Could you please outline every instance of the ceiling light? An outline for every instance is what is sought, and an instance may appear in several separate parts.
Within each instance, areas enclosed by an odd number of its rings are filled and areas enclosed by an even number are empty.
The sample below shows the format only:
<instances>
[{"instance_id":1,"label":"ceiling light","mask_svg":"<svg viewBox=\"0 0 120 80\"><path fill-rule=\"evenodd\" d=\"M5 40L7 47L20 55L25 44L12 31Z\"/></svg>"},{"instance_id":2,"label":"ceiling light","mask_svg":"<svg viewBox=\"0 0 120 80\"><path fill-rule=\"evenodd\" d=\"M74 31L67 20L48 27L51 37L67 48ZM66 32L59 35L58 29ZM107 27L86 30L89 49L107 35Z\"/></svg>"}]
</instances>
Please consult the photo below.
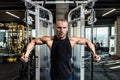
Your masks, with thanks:
<instances>
[{"instance_id":1,"label":"ceiling light","mask_svg":"<svg viewBox=\"0 0 120 80\"><path fill-rule=\"evenodd\" d=\"M105 16L115 11L117 9L113 9L103 14L102 16Z\"/></svg>"},{"instance_id":2,"label":"ceiling light","mask_svg":"<svg viewBox=\"0 0 120 80\"><path fill-rule=\"evenodd\" d=\"M14 14L7 11L6 12L6 13L14 17L19 19L20 17L16 15L14 15Z\"/></svg>"}]
</instances>

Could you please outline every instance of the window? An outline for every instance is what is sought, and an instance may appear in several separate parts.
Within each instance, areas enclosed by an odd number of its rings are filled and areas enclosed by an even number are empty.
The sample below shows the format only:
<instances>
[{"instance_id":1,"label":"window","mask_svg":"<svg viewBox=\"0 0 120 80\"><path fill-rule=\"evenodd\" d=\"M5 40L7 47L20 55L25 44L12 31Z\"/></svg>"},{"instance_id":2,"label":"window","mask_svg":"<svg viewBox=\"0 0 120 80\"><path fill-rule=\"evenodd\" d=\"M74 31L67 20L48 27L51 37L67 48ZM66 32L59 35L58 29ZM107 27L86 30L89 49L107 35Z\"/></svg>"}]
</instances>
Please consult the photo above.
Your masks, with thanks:
<instances>
[{"instance_id":1,"label":"window","mask_svg":"<svg viewBox=\"0 0 120 80\"><path fill-rule=\"evenodd\" d=\"M107 27L98 27L96 28L97 27L93 28L93 43L100 43L100 46L104 47L108 47L108 38L109 40L108 34L109 28ZM86 28L85 31L85 37L90 40L91 40L91 34L92 36L91 32L91 28Z\"/></svg>"}]
</instances>

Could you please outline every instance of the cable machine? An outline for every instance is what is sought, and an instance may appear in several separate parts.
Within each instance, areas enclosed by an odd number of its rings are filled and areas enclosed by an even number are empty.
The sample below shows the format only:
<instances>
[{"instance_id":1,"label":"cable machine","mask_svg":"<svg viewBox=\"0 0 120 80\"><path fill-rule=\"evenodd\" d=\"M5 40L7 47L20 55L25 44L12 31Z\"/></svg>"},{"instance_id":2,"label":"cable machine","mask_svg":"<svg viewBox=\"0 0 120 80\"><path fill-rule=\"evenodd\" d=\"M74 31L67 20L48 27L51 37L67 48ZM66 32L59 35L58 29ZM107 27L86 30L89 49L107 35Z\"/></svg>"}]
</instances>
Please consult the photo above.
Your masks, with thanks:
<instances>
[{"instance_id":1,"label":"cable machine","mask_svg":"<svg viewBox=\"0 0 120 80\"><path fill-rule=\"evenodd\" d=\"M84 5L80 5L70 11L68 15L69 29L69 35L72 36L77 36L84 37L84 33L85 23L85 17L84 12L85 8L84 10ZM78 45L74 47L73 52L73 70L74 68L73 72L74 80L85 80L84 77L84 46L82 45L80 46ZM76 69L80 69L80 71L78 70ZM80 52L80 54L77 53ZM81 63L78 63L79 62Z\"/></svg>"},{"instance_id":2,"label":"cable machine","mask_svg":"<svg viewBox=\"0 0 120 80\"><path fill-rule=\"evenodd\" d=\"M29 24L30 25L32 20L30 15L34 16L35 28L36 34L36 38L38 38L44 35L52 35L53 33L52 34L53 21L53 17L51 11L50 11L47 9L43 7L44 4L73 4L71 3L76 4L76 8L75 8L69 12L68 16L69 26L73 26L74 24L74 28L72 27L70 27L69 34L71 36L75 35L77 36L84 37L85 32L84 34L85 22L86 21L85 18L86 14L88 14L92 12L90 11L86 11L86 9L85 9L88 4L91 3L90 6L92 6L94 4L95 0L79 1L49 1L43 0L45 1L37 1L25 0L25 4L32 5L32 9L31 11L28 7L27 9L27 13L26 18L27 27L29 28ZM45 79L49 80L49 58L50 55L46 53L49 53L49 51L45 44L44 46L36 46L35 51L35 80L40 80L40 76L44 76L48 77ZM73 77L76 78L73 80L85 80L85 75L84 77L85 69L84 63L85 65L84 58L84 46L82 45L73 49L73 53L81 52L79 53L82 53L80 55L76 54L78 56L76 57L75 58L74 53L73 56L74 56L74 60L79 60L79 61L75 63L76 67L77 68L79 69L80 67L80 71L76 72L74 72L74 75L78 76L76 77L78 78ZM47 70L45 71L48 71L48 73L45 75L40 72L41 70L42 72L43 68ZM30 69L28 69L28 80L31 80L29 74L30 76L29 72L30 74ZM75 16L70 15L74 13L75 13L79 14ZM44 60L46 61L47 65L45 65L44 63L40 63L45 61ZM29 63L28 61L28 68L30 68ZM48 67L43 67L41 66L46 66ZM78 62L80 61L80 65ZM41 5L38 4L42 4L42 6ZM92 20L91 22L93 22ZM28 34L27 36L29 36ZM92 78L90 79L92 80ZM76 27L77 26L79 27ZM29 40L28 41L29 43ZM43 55L44 54L46 55ZM78 58L79 57L81 58Z\"/></svg>"},{"instance_id":3,"label":"cable machine","mask_svg":"<svg viewBox=\"0 0 120 80\"><path fill-rule=\"evenodd\" d=\"M27 27L27 43L29 43L29 30L28 30L30 25L32 25L36 26L35 27L35 38L38 38L43 36L44 35L50 36L52 34L51 30L52 32L53 22L53 17L51 11L50 11L42 6L38 4L34 3L29 0L25 0L24 3L25 1L25 5L27 9L26 10L25 20ZM34 54L35 61L34 59L35 67L35 78L33 79L31 77L31 62L29 59L27 66L28 67L27 72L28 76L27 74L27 80L40 80L43 76L46 80L49 80L49 67L50 67L49 63L50 59L49 61L50 54L49 56L49 50L47 46L45 45L40 46L36 45L35 48L35 56ZM33 20L35 23L33 24Z\"/></svg>"},{"instance_id":4,"label":"cable machine","mask_svg":"<svg viewBox=\"0 0 120 80\"><path fill-rule=\"evenodd\" d=\"M93 23L96 22L95 13L94 8L93 10L94 3L95 5L95 0L91 0L91 1L88 0L88 2L80 3L82 4L77 4L77 2L75 2L76 6L75 8L70 11L68 15L69 28L68 32L69 30L69 35L72 36L77 36L84 37L85 31L84 33L86 24L87 21L87 24L91 26L91 32L93 32ZM85 54L84 46L82 45L80 46L78 45L74 47L73 52L73 70L74 68L73 72L74 80L86 80L85 75L85 56L84 52ZM88 80L93 80L93 59L91 54L90 65L90 79ZM91 33L91 40L93 43L93 36L92 38L93 33ZM90 16L87 16L88 14ZM78 53L79 51L80 53L80 54ZM80 68L80 72L79 70ZM87 17L87 20L86 18Z\"/></svg>"}]
</instances>

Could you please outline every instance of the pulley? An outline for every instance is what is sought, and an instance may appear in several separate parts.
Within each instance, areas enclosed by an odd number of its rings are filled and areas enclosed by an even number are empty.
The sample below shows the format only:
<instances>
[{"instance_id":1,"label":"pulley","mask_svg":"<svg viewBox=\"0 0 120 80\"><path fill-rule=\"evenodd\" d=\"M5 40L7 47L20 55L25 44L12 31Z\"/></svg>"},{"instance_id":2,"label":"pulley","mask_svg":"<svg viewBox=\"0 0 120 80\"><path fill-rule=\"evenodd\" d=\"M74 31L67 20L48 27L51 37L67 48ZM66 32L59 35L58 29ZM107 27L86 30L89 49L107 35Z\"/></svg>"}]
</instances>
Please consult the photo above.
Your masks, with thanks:
<instances>
[{"instance_id":1,"label":"pulley","mask_svg":"<svg viewBox=\"0 0 120 80\"><path fill-rule=\"evenodd\" d=\"M31 16L27 16L27 23L30 25L32 25L33 20Z\"/></svg>"},{"instance_id":2,"label":"pulley","mask_svg":"<svg viewBox=\"0 0 120 80\"><path fill-rule=\"evenodd\" d=\"M34 20L33 19L31 16L27 16L27 19L25 18L22 20L29 25L32 25Z\"/></svg>"},{"instance_id":3,"label":"pulley","mask_svg":"<svg viewBox=\"0 0 120 80\"><path fill-rule=\"evenodd\" d=\"M96 16L94 9L91 9L91 12L87 19L89 25L91 25L97 21Z\"/></svg>"}]
</instances>

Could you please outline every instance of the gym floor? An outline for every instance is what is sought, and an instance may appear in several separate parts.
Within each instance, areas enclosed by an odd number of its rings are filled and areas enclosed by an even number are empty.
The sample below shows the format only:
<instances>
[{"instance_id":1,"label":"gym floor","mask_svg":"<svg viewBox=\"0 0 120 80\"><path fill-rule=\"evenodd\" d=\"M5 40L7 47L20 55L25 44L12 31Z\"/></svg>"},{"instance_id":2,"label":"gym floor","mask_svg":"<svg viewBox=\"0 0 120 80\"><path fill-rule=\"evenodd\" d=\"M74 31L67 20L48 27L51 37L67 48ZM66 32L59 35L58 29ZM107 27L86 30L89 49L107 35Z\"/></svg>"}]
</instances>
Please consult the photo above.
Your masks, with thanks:
<instances>
[{"instance_id":1,"label":"gym floor","mask_svg":"<svg viewBox=\"0 0 120 80\"><path fill-rule=\"evenodd\" d=\"M120 74L120 59L112 59L111 56L110 58L108 54L102 54L101 57L102 57L102 61L98 63L94 62L93 71L93 80L120 80L119 78ZM21 64L19 63L0 63L0 80L15 80L15 78L19 76L19 70L21 66ZM86 69L86 73L85 71L86 75L84 76L86 76L85 80L89 80L90 78L90 74L89 65L90 65L88 61L87 63L87 60L89 61L89 58L87 58L86 63L85 62L86 66L85 65Z\"/></svg>"},{"instance_id":2,"label":"gym floor","mask_svg":"<svg viewBox=\"0 0 120 80\"><path fill-rule=\"evenodd\" d=\"M19 65L21 64L15 63L0 63L0 80L15 80L13 79L19 75Z\"/></svg>"},{"instance_id":3,"label":"gym floor","mask_svg":"<svg viewBox=\"0 0 120 80\"><path fill-rule=\"evenodd\" d=\"M95 62L93 66L93 80L120 80L119 78L120 74L120 59L118 59L114 58L114 59L108 56L110 55L107 54L103 54L102 56L101 54L102 60L102 61L98 63ZM88 70L88 74L87 72L88 75L86 75L86 79L84 80L89 80L90 76L90 72L89 71L90 71L87 67L86 69L86 73ZM86 62L86 66L87 66L91 65L89 63L87 64Z\"/></svg>"}]
</instances>

